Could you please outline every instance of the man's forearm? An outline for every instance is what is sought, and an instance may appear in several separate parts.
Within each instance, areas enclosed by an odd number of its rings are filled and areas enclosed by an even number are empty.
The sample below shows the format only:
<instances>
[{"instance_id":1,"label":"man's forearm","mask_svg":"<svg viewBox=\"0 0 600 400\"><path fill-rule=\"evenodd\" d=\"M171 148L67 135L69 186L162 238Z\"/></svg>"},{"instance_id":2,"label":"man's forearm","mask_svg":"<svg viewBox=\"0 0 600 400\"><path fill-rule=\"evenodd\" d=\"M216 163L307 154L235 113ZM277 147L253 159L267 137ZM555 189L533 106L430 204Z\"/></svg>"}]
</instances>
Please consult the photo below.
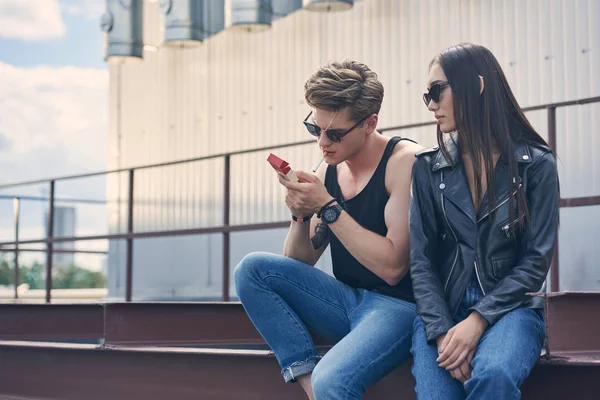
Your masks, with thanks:
<instances>
[{"instance_id":1,"label":"man's forearm","mask_svg":"<svg viewBox=\"0 0 600 400\"><path fill-rule=\"evenodd\" d=\"M314 265L316 262L316 254L312 246L310 239L310 223L300 223L292 221L291 225L284 243L283 255L290 258L303 262L310 265Z\"/></svg>"},{"instance_id":2,"label":"man's forearm","mask_svg":"<svg viewBox=\"0 0 600 400\"><path fill-rule=\"evenodd\" d=\"M336 236L353 257L357 259L360 263L391 285L397 284L409 270L408 257L409 259L409 250L408 246L402 249L397 248L393 242L388 238L368 230L359 225L348 213L342 212L336 222L332 223L329 227Z\"/></svg>"}]
</instances>

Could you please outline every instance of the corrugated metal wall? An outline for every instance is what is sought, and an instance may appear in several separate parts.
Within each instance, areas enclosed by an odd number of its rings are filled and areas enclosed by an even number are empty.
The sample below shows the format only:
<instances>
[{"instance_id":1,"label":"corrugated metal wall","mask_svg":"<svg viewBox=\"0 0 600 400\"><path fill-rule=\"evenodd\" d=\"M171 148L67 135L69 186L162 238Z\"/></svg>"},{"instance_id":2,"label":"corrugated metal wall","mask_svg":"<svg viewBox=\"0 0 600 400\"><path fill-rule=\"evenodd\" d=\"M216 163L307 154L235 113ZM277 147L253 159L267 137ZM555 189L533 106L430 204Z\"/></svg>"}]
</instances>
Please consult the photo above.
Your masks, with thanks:
<instances>
[{"instance_id":1,"label":"corrugated metal wall","mask_svg":"<svg viewBox=\"0 0 600 400\"><path fill-rule=\"evenodd\" d=\"M325 14L300 10L274 23L269 31L252 34L227 30L216 35L197 48L164 48L145 52L143 64L111 68L109 168L126 167L304 140L309 138L301 122L310 110L303 100L303 83L318 67L330 60L353 58L364 62L377 72L386 89L380 120L380 128L432 120L421 99L427 79L427 66L434 55L442 49L465 40L489 46L500 62L520 103L527 106L600 95L600 0L361 0L348 12ZM220 225L222 212L222 159L144 171L136 176L135 229L139 231ZM591 152L598 148L599 105L558 109L558 147L563 197L600 195L600 165ZM265 160L267 152L232 157L232 224L274 221L288 219L282 192ZM599 288L600 274L594 266L600 255L591 233L600 220L600 207L562 211L561 287L575 289L585 284L568 273L569 269L586 271L585 288ZM160 253L161 239L142 247L136 245L135 293L143 296L147 270L160 268L144 257L144 248ZM157 3L145 2L144 35L146 44L160 46L162 32ZM309 169L320 156L316 145L277 151L297 168ZM388 133L408 136L427 146L436 142L433 127ZM111 230L126 227L125 207L112 207ZM527 114L543 136L547 136L545 110ZM122 285L116 290L116 276L122 274L122 264L110 262L111 294L122 294ZM243 240L245 249L232 249L232 266L254 243ZM215 262L201 255L188 268L196 269ZM109 198L118 198L119 183L115 176L109 188ZM126 175L121 176L121 201L126 202ZM112 260L120 259L122 248L111 246ZM195 241L209 247L216 245L206 238ZM182 266L177 273L191 285ZM278 252L282 243L269 243ZM185 293L201 293L191 289Z\"/></svg>"}]
</instances>

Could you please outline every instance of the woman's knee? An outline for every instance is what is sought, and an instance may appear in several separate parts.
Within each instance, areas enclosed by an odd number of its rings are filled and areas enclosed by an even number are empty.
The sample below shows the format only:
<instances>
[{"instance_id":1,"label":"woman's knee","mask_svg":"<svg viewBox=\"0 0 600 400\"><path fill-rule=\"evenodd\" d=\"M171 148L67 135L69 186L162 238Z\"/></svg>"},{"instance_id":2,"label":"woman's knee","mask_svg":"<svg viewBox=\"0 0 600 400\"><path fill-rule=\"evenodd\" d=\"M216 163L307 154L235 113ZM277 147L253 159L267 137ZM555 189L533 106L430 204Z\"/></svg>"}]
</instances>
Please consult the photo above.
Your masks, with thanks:
<instances>
[{"instance_id":1,"label":"woman's knee","mask_svg":"<svg viewBox=\"0 0 600 400\"><path fill-rule=\"evenodd\" d=\"M520 393L519 388L521 384L519 376L525 374L515 373L514 366L507 365L502 363L492 361L473 369L471 378L465 382L465 388L467 392L472 394L481 393L494 393L496 398L518 398Z\"/></svg>"}]
</instances>

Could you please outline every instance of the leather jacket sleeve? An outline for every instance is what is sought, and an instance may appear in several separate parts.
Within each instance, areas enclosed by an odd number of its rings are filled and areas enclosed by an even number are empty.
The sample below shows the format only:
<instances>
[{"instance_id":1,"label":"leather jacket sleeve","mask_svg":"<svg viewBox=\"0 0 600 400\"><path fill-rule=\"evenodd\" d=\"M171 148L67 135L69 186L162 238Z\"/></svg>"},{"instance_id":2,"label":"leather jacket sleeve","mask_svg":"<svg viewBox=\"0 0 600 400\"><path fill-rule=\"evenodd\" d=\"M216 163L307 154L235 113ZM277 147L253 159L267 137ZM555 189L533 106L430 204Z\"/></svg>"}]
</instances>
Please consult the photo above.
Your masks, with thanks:
<instances>
[{"instance_id":1,"label":"leather jacket sleeve","mask_svg":"<svg viewBox=\"0 0 600 400\"><path fill-rule=\"evenodd\" d=\"M522 257L517 261L517 265L498 283L496 287L469 310L477 311L492 325L507 313L521 306L528 298L527 293L539 291L545 281L550 265L557 236L559 209L559 189L556 162L552 153L548 152L542 156L536 164L527 169L528 188L526 193L530 217L521 240Z\"/></svg>"},{"instance_id":2,"label":"leather jacket sleeve","mask_svg":"<svg viewBox=\"0 0 600 400\"><path fill-rule=\"evenodd\" d=\"M436 248L438 238L433 194L431 188L427 162L421 158L416 161L413 167L413 179L412 194L410 204L410 270L418 313L423 320L425 326L428 342L434 341L439 336L446 333L454 324L444 293L443 285L437 272L432 265L432 255Z\"/></svg>"}]
</instances>

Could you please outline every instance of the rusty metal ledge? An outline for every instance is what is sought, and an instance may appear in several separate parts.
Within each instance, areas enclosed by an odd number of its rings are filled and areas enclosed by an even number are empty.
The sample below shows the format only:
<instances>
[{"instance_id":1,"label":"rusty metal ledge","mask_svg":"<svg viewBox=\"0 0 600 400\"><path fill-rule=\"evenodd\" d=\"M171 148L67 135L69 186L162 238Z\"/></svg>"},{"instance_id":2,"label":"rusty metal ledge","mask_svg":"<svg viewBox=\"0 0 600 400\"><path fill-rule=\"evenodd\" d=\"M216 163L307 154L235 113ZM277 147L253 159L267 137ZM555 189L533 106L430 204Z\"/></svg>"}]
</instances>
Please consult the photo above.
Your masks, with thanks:
<instances>
[{"instance_id":1,"label":"rusty metal ledge","mask_svg":"<svg viewBox=\"0 0 600 400\"><path fill-rule=\"evenodd\" d=\"M9 396L28 399L101 400L108 399L115 400L141 398L146 400L169 399L185 400L190 399L230 400L249 399L305 399L300 385L284 385L274 356L268 351L173 348L154 347L148 348L109 347L85 344L77 345L0 341L0 398ZM600 364L592 367L538 364L523 385L523 399L594 399L600 389ZM410 362L395 370L368 391L364 399L414 399L414 381L410 373Z\"/></svg>"},{"instance_id":2,"label":"rusty metal ledge","mask_svg":"<svg viewBox=\"0 0 600 400\"><path fill-rule=\"evenodd\" d=\"M0 395L71 400L104 400L138 399L153 400L176 399L181 400L194 399L235 400L251 398L272 399L304 399L300 385L285 385L274 357L265 351L225 351L190 349L138 348L122 348L114 349L91 345L75 345L0 341Z\"/></svg>"},{"instance_id":3,"label":"rusty metal ledge","mask_svg":"<svg viewBox=\"0 0 600 400\"><path fill-rule=\"evenodd\" d=\"M556 352L551 356L542 356L539 361L540 364L561 365L581 366L600 367L600 349L599 351L583 352Z\"/></svg>"},{"instance_id":4,"label":"rusty metal ledge","mask_svg":"<svg viewBox=\"0 0 600 400\"><path fill-rule=\"evenodd\" d=\"M123 345L198 346L219 345L223 346L240 345L265 345L263 338L258 333L239 302L152 302L126 303L109 303L105 305L105 344L110 345ZM325 346L331 343L314 335L316 346Z\"/></svg>"},{"instance_id":5,"label":"rusty metal ledge","mask_svg":"<svg viewBox=\"0 0 600 400\"><path fill-rule=\"evenodd\" d=\"M544 295L546 304L545 315L545 321L547 332L547 349L549 357L580 353L592 354L600 352L600 313L600 292L557 292Z\"/></svg>"},{"instance_id":6,"label":"rusty metal ledge","mask_svg":"<svg viewBox=\"0 0 600 400\"><path fill-rule=\"evenodd\" d=\"M0 304L0 339L9 340L100 340L104 334L104 326L103 305L99 304Z\"/></svg>"}]
</instances>

